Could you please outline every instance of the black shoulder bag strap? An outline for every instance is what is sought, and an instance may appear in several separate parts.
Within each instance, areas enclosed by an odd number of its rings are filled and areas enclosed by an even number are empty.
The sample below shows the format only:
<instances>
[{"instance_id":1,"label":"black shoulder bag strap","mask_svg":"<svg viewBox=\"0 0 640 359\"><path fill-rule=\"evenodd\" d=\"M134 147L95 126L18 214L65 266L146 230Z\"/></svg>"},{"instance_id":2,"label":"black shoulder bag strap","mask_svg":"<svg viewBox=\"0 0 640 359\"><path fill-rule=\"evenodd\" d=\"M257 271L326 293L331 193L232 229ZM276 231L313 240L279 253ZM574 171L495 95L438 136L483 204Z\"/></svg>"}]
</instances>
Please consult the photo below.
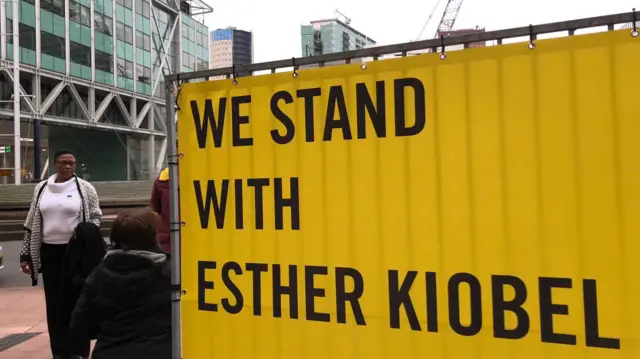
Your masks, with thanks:
<instances>
[{"instance_id":1,"label":"black shoulder bag strap","mask_svg":"<svg viewBox=\"0 0 640 359\"><path fill-rule=\"evenodd\" d=\"M74 177L78 191L79 195L80 195L82 212L82 222L86 222L87 220L87 215L85 209L85 200L84 196L82 192L81 186L77 176L75 174Z\"/></svg>"}]
</instances>

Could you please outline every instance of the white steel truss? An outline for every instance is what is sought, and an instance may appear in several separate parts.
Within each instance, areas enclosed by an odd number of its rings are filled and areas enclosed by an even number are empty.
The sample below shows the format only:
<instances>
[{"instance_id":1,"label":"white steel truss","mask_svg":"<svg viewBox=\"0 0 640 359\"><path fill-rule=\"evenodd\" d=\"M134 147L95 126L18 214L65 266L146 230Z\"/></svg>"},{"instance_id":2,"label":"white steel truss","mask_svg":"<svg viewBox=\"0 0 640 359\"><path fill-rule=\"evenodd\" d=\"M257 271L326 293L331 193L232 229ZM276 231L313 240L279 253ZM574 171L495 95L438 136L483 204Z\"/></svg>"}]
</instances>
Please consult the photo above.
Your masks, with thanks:
<instances>
[{"instance_id":1,"label":"white steel truss","mask_svg":"<svg viewBox=\"0 0 640 359\"><path fill-rule=\"evenodd\" d=\"M159 41L151 34L151 47L152 55L150 87L151 95L145 95L135 91L137 84L134 80L134 91L107 85L76 77L70 76L70 49L68 1L65 1L65 54L65 73L54 72L41 68L41 40L39 20L36 23L36 66L10 61L6 48L10 38L5 32L7 15L5 1L0 0L0 75L13 85L14 81L14 64L18 67L16 72L20 73L21 83L26 78L30 79L32 85L30 94L18 83L20 107L18 114L8 107L0 107L0 118L12 118L18 115L22 121L30 122L37 119L45 123L54 123L83 128L90 128L115 131L122 134L144 136L149 139L149 175L153 179L161 169L164 162L167 148L166 133L168 128L164 122L164 76L182 70L182 14L180 10L180 0L150 0L150 20L153 28L159 37ZM65 101L72 101L75 105L79 116L71 117L52 115L52 107L64 92L68 93ZM91 33L91 78L95 80L95 37L93 27ZM115 124L106 117L110 108L117 108L119 113L124 120L124 124ZM200 0L186 0L190 3L197 2L195 7L200 15L214 10ZM116 46L116 14L114 1L112 21L114 50ZM166 31L161 27L159 14L161 11L167 14L168 22ZM117 53L114 51L114 83L118 83ZM90 0L92 25L94 16L95 0ZM39 7L40 0L36 0L36 18L39 19ZM155 143L156 135L163 139L159 145ZM44 96L44 82L50 91ZM135 20L132 25L134 35L136 31ZM134 65L133 76L139 75ZM133 5L135 14L135 0Z\"/></svg>"},{"instance_id":2,"label":"white steel truss","mask_svg":"<svg viewBox=\"0 0 640 359\"><path fill-rule=\"evenodd\" d=\"M151 134L165 137L167 131L161 130L150 131L139 127L145 119L149 109L154 101L147 102L136 116L134 121L123 99L124 95L115 91L109 92L92 114L87 103L82 98L77 88L83 88L89 92L89 98L95 98L95 88L86 88L81 84L76 83L68 78L57 83L46 97L42 101L39 95L40 91L34 91L36 94L27 94L21 85L20 99L27 105L21 108L22 117L29 119L39 119L46 122L63 123L85 128L100 128L129 133L137 133L146 135ZM81 112L85 120L72 119L47 115L48 110L66 88ZM114 101L129 126L124 126L105 123L100 126L99 121L104 121L104 113L109 106ZM12 85L14 80L11 67L0 66L0 72ZM10 117L7 113L12 111L0 109L0 115ZM40 79L34 79L34 88L37 83L41 83ZM133 99L148 99L148 97L137 96ZM5 64L12 65L8 60Z\"/></svg>"}]
</instances>

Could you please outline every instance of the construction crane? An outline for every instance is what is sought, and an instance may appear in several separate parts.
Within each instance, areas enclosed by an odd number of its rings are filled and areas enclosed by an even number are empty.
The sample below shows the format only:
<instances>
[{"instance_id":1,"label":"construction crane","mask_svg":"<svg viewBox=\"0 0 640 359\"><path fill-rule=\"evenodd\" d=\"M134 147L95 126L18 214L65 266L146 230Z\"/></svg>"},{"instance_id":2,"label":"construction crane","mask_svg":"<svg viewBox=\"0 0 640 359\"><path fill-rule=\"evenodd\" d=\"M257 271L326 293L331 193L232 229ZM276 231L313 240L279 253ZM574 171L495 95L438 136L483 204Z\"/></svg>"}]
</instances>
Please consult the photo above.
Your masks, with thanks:
<instances>
[{"instance_id":1,"label":"construction crane","mask_svg":"<svg viewBox=\"0 0 640 359\"><path fill-rule=\"evenodd\" d=\"M448 32L452 30L454 26L460 10L463 0L449 0L446 6L442 17L437 30L434 36L435 39L439 34Z\"/></svg>"},{"instance_id":2,"label":"construction crane","mask_svg":"<svg viewBox=\"0 0 640 359\"><path fill-rule=\"evenodd\" d=\"M351 21L351 18L347 17L346 15L342 13L336 8L335 10L336 16L337 18L339 14L340 15L343 17L344 17L344 23L347 25L349 25Z\"/></svg>"},{"instance_id":3,"label":"construction crane","mask_svg":"<svg viewBox=\"0 0 640 359\"><path fill-rule=\"evenodd\" d=\"M448 32L452 30L454 26L460 10L463 0L447 0L447 3L437 29L433 38L437 38L439 34ZM442 0L438 0L431 13L427 20L423 26L416 40L416 42L420 40L425 30L439 6Z\"/></svg>"}]
</instances>

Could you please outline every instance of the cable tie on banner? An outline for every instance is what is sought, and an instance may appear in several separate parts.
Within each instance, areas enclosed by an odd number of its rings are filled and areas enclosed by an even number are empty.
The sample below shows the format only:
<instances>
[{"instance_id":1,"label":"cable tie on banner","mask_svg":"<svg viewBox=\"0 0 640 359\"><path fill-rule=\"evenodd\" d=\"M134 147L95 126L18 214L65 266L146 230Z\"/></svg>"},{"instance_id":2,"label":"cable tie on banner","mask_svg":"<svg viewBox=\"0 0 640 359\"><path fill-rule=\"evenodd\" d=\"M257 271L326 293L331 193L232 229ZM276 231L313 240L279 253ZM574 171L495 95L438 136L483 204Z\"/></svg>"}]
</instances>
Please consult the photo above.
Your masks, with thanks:
<instances>
[{"instance_id":1,"label":"cable tie on banner","mask_svg":"<svg viewBox=\"0 0 640 359\"><path fill-rule=\"evenodd\" d=\"M236 66L234 63L232 66L232 71L233 85L237 85L238 83L237 79Z\"/></svg>"},{"instance_id":2,"label":"cable tie on banner","mask_svg":"<svg viewBox=\"0 0 640 359\"><path fill-rule=\"evenodd\" d=\"M297 68L296 65L295 61L295 57L292 57L292 62L293 72L292 74L293 78L297 78L298 76Z\"/></svg>"},{"instance_id":3,"label":"cable tie on banner","mask_svg":"<svg viewBox=\"0 0 640 359\"><path fill-rule=\"evenodd\" d=\"M633 30L631 32L631 36L634 37L638 37L639 31L638 33L637 22L637 17L636 8L633 8L632 11L632 26Z\"/></svg>"},{"instance_id":4,"label":"cable tie on banner","mask_svg":"<svg viewBox=\"0 0 640 359\"><path fill-rule=\"evenodd\" d=\"M536 48L536 44L534 42L535 38L535 34L533 32L533 26L531 23L529 26L529 41L528 48L532 50Z\"/></svg>"},{"instance_id":5,"label":"cable tie on banner","mask_svg":"<svg viewBox=\"0 0 640 359\"><path fill-rule=\"evenodd\" d=\"M176 293L182 296L187 294L187 291L181 287L181 284L170 284L170 290L172 293ZM180 299L176 299L172 301L180 301Z\"/></svg>"}]
</instances>

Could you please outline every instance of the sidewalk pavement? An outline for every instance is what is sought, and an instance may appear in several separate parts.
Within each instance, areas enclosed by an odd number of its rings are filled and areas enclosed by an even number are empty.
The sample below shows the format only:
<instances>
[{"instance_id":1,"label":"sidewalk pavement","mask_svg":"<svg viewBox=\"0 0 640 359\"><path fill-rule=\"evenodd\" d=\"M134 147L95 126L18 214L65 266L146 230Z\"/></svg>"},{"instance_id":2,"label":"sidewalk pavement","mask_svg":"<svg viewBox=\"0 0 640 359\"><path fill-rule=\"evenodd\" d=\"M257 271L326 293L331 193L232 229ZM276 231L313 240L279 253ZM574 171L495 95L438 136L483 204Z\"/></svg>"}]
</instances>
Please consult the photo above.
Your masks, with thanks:
<instances>
[{"instance_id":1,"label":"sidewalk pavement","mask_svg":"<svg viewBox=\"0 0 640 359\"><path fill-rule=\"evenodd\" d=\"M10 348L4 351L0 351L0 359L49 359L52 357L49 345L49 337L47 331L46 316L44 294L42 287L32 287L28 288L0 289L0 340L4 337L11 334L30 333L42 333L24 342Z\"/></svg>"},{"instance_id":2,"label":"sidewalk pavement","mask_svg":"<svg viewBox=\"0 0 640 359\"><path fill-rule=\"evenodd\" d=\"M4 337L10 334L27 333L43 333L22 343L10 348L5 351L0 352L0 359L49 359L52 357L49 346L49 337L47 333L44 293L41 287L28 288L0 289L0 338Z\"/></svg>"}]
</instances>

